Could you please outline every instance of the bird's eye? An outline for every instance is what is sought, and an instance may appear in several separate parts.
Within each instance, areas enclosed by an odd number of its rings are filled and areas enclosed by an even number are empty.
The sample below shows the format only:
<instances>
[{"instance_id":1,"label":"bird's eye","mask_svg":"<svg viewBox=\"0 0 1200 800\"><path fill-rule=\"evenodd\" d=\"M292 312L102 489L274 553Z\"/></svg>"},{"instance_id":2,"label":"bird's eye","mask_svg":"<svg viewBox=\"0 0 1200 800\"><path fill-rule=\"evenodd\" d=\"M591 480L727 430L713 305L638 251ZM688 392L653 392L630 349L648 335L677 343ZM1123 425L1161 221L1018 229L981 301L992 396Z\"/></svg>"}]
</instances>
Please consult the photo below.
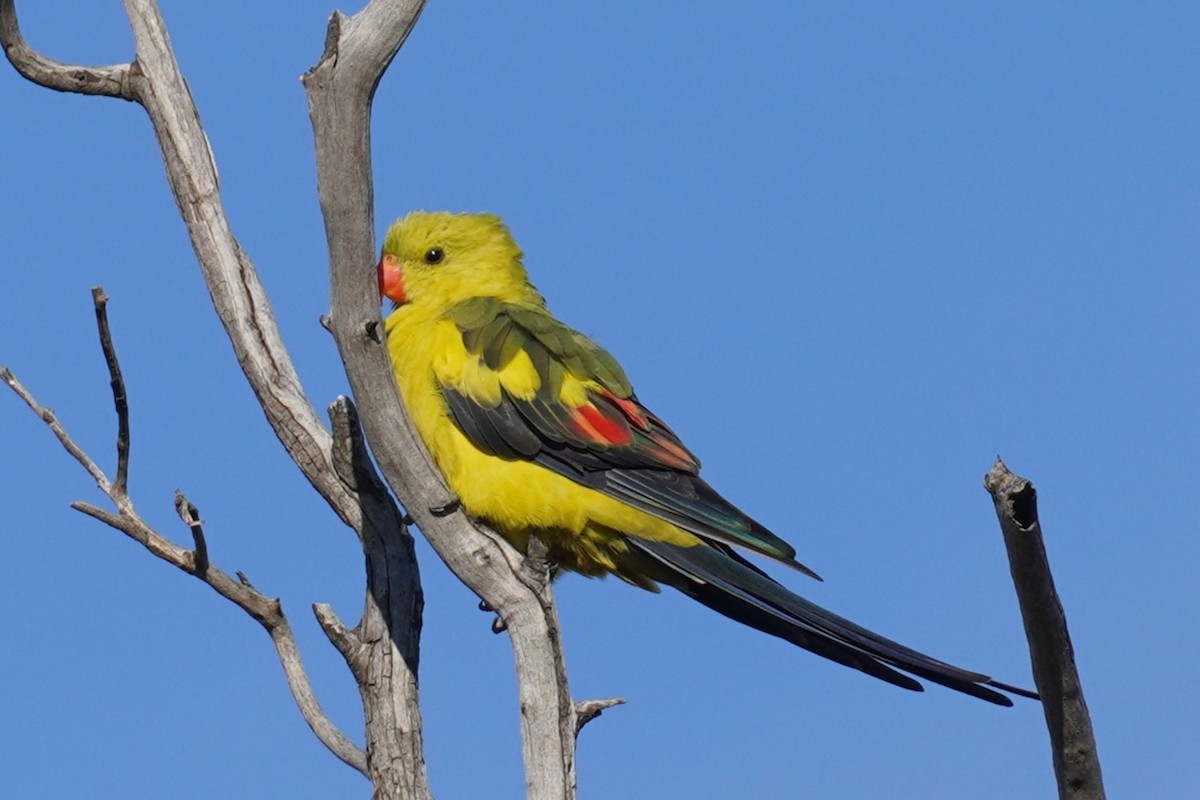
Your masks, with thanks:
<instances>
[{"instance_id":1,"label":"bird's eye","mask_svg":"<svg viewBox=\"0 0 1200 800\"><path fill-rule=\"evenodd\" d=\"M445 254L443 249L439 247L434 247L427 250L422 258L426 264L433 265L439 264L444 260Z\"/></svg>"}]
</instances>

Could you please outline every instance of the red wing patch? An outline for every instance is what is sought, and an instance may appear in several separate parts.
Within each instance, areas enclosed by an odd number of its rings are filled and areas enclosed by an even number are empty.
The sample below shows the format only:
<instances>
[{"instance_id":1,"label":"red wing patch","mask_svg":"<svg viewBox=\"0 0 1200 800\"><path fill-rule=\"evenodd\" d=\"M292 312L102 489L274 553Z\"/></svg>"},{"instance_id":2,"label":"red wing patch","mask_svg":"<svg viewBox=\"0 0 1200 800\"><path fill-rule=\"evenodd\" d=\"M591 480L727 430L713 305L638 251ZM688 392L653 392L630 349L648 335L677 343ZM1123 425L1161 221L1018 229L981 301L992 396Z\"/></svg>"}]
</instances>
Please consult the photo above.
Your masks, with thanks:
<instances>
[{"instance_id":1,"label":"red wing patch","mask_svg":"<svg viewBox=\"0 0 1200 800\"><path fill-rule=\"evenodd\" d=\"M645 444L656 460L667 466L695 473L699 467L694 457L678 443L673 434L660 420L641 406L634 398L619 398L608 390L603 390L603 396L617 407L631 423L638 428Z\"/></svg>"},{"instance_id":2,"label":"red wing patch","mask_svg":"<svg viewBox=\"0 0 1200 800\"><path fill-rule=\"evenodd\" d=\"M653 443L657 445L656 458L665 464L683 470L694 473L698 470L698 464L694 456L681 446L663 435L653 436Z\"/></svg>"},{"instance_id":3,"label":"red wing patch","mask_svg":"<svg viewBox=\"0 0 1200 800\"><path fill-rule=\"evenodd\" d=\"M648 417L646 413L637 402L631 399L620 398L608 390L603 390L602 395L620 409L627 419L639 428L643 430L648 430L650 426Z\"/></svg>"},{"instance_id":4,"label":"red wing patch","mask_svg":"<svg viewBox=\"0 0 1200 800\"><path fill-rule=\"evenodd\" d=\"M632 434L628 426L622 418L609 416L593 405L587 404L571 409L571 415L573 420L579 428L581 433L596 442L611 446L619 446L628 445L632 440Z\"/></svg>"}]
</instances>

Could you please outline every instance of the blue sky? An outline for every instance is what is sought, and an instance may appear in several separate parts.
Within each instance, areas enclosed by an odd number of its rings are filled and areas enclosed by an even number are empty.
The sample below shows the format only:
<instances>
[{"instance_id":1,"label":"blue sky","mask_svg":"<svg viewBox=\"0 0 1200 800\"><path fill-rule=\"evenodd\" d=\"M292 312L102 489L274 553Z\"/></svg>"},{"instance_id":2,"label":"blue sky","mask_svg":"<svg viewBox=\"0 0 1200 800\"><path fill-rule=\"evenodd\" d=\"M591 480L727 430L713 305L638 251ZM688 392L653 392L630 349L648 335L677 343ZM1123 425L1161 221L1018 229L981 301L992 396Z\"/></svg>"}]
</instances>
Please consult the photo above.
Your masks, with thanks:
<instances>
[{"instance_id":1,"label":"blue sky","mask_svg":"<svg viewBox=\"0 0 1200 800\"><path fill-rule=\"evenodd\" d=\"M1200 9L1193 3L641 4L471 3L434 0L380 88L373 115L378 229L412 208L492 211L507 218L553 311L620 357L642 398L702 457L709 482L792 542L826 584L784 577L810 598L910 645L1013 683L1030 683L1025 644L994 513L979 480L998 454L1034 482L1112 797L1179 797L1193 790L1198 694L1189 672L1199 653L1195 490L1189 465L1200 443L1196 409L1200 393L1200 157ZM359 702L349 675L308 614L311 602L331 602L349 622L362 606L358 547L292 466L264 423L212 312L142 110L115 100L58 95L26 83L0 68L1 362L11 367L100 462L111 467L115 426L88 291L103 284L131 396L134 500L149 520L186 542L170 502L177 485L202 509L213 562L284 598L322 703L352 737L361 738ZM66 504L100 497L39 422L12 396L0 397L0 483L6 519L0 542L0 605L7 611L0 660L0 795L15 797L365 797L369 787L316 743L293 707L268 640L246 615ZM1054 786L1041 708L1031 701L1004 710L937 688L909 694L735 625L680 597L569 576L557 585L574 694L629 699L584 731L578 760L582 798L1049 797ZM301 75L320 55L328 2L163 4L174 41L218 159L230 222L260 272L311 399L321 408L347 387L333 344L316 320L328 307L326 264ZM430 778L438 797L520 797L522 783L510 649L465 590L421 543L426 609L422 680ZM128 60L133 46L119 3L18 3L28 40L50 55L87 64Z\"/></svg>"}]
</instances>

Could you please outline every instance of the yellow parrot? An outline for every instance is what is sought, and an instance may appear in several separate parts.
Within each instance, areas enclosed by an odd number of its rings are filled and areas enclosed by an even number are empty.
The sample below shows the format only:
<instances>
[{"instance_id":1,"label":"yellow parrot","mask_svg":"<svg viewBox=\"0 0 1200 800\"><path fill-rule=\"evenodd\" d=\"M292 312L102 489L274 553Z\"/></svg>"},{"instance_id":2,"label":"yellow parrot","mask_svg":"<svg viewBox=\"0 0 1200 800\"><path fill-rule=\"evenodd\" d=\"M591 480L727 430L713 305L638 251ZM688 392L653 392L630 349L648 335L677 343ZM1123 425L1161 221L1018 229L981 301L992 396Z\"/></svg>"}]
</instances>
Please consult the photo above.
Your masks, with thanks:
<instances>
[{"instance_id":1,"label":"yellow parrot","mask_svg":"<svg viewBox=\"0 0 1200 800\"><path fill-rule=\"evenodd\" d=\"M590 576L612 575L653 592L663 582L726 616L898 686L920 691L923 686L903 671L1001 705L1012 705L1010 698L988 686L1027 696L1036 695L932 658L869 631L794 594L734 550L750 550L818 578L795 559L795 549L720 496L699 475L699 463L667 425L640 403L620 365L602 347L553 317L522 265L522 253L499 217L489 215L415 211L392 225L386 235L378 268L380 292L396 304L384 327L399 390L420 436L467 514L488 524L523 552L532 533L545 543L550 559L566 569Z\"/></svg>"}]
</instances>

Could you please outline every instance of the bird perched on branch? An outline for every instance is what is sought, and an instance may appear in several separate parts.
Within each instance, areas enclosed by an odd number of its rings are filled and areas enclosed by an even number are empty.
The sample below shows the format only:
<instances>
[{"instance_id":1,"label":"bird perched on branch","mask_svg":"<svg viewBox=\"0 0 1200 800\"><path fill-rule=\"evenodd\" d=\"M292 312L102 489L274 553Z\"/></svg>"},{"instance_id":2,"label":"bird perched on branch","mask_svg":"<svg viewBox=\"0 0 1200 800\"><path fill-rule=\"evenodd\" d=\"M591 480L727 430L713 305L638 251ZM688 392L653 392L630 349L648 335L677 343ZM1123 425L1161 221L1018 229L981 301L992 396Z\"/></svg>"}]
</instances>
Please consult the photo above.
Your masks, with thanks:
<instances>
[{"instance_id":1,"label":"bird perched on branch","mask_svg":"<svg viewBox=\"0 0 1200 800\"><path fill-rule=\"evenodd\" d=\"M923 689L907 672L1003 706L1012 701L996 690L1032 694L924 655L863 628L794 594L740 554L746 550L818 577L795 559L794 548L722 497L699 476L700 463L664 422L640 403L618 362L597 344L553 317L526 274L520 250L500 219L491 215L414 212L393 224L387 232L378 267L380 291L397 305L386 321L387 342L400 392L419 434L467 514L485 522L524 552L532 535L545 544L549 558L563 568L589 576L613 575L650 591L667 584L728 617L791 642L824 657L910 690Z\"/></svg>"}]
</instances>

